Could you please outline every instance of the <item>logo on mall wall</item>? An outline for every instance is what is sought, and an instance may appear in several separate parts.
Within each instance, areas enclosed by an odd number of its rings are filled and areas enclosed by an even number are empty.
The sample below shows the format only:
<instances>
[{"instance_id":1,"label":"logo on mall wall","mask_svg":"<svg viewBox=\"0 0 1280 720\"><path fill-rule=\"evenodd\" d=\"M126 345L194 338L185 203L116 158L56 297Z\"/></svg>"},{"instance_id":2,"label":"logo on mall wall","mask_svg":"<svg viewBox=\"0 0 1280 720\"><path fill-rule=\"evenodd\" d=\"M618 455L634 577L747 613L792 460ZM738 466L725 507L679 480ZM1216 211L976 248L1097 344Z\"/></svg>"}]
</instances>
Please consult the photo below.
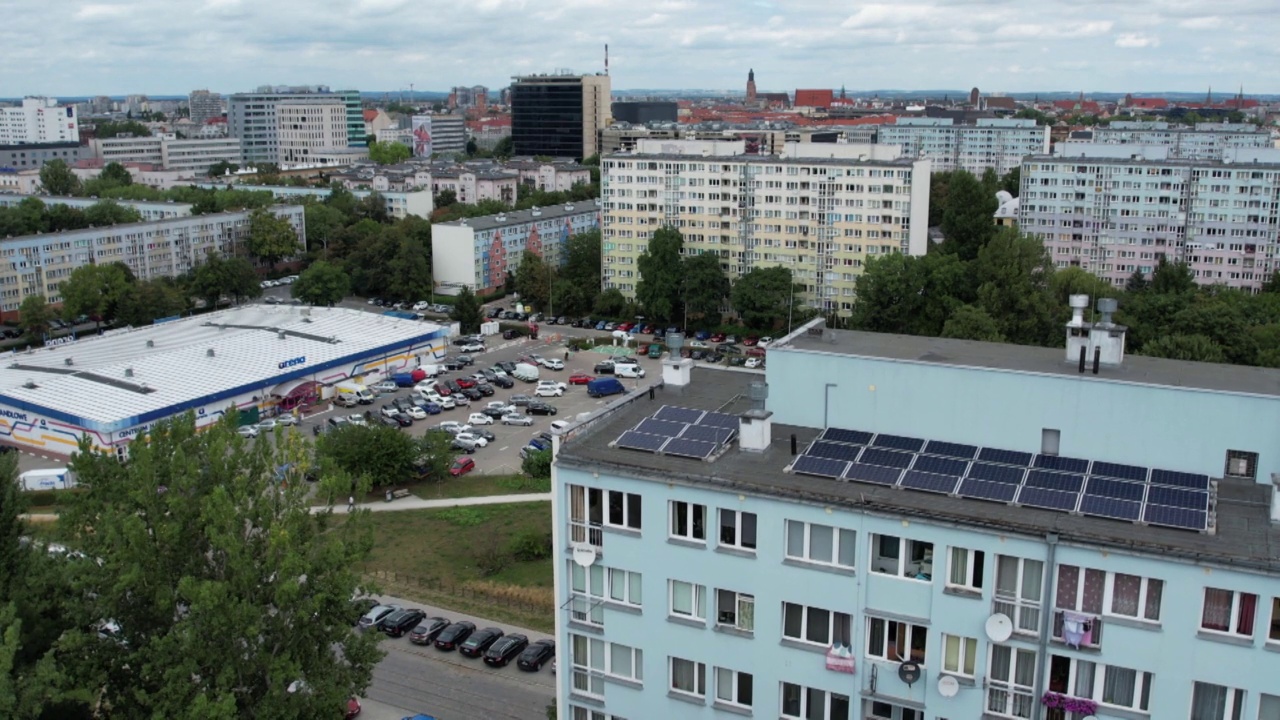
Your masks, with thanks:
<instances>
[{"instance_id":1,"label":"logo on mall wall","mask_svg":"<svg viewBox=\"0 0 1280 720\"><path fill-rule=\"evenodd\" d=\"M0 417L4 417L15 420L24 422L28 420L28 414L17 412L5 409L0 409Z\"/></svg>"},{"instance_id":2,"label":"logo on mall wall","mask_svg":"<svg viewBox=\"0 0 1280 720\"><path fill-rule=\"evenodd\" d=\"M279 363L278 368L282 370L300 365L305 364L306 360L305 356L300 356Z\"/></svg>"}]
</instances>

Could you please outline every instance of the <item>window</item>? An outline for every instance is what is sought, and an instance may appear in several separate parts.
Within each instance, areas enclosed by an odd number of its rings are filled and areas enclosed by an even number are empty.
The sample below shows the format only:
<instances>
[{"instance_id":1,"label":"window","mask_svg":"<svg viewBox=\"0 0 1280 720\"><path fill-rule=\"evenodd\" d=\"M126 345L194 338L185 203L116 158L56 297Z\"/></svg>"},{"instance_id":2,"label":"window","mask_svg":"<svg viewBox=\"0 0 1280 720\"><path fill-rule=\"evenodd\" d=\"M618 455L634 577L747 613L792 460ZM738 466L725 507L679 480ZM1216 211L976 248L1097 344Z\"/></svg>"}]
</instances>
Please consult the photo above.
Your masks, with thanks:
<instances>
[{"instance_id":1,"label":"window","mask_svg":"<svg viewBox=\"0 0 1280 720\"><path fill-rule=\"evenodd\" d=\"M1257 595L1213 588L1206 588L1202 616L1201 628L1208 631L1248 637L1252 637L1254 632L1254 617L1256 613Z\"/></svg>"},{"instance_id":2,"label":"window","mask_svg":"<svg viewBox=\"0 0 1280 720\"><path fill-rule=\"evenodd\" d=\"M999 645L993 645L991 649L987 688L986 712L1004 717L1017 718L1031 718L1034 705L1038 700L1034 695L1034 683L1036 668L1036 652Z\"/></svg>"},{"instance_id":3,"label":"window","mask_svg":"<svg viewBox=\"0 0 1280 720\"><path fill-rule=\"evenodd\" d=\"M983 587L985 559L985 552L958 547L951 547L950 564L946 586L963 590L980 591Z\"/></svg>"},{"instance_id":4,"label":"window","mask_svg":"<svg viewBox=\"0 0 1280 720\"><path fill-rule=\"evenodd\" d=\"M609 567L608 571L609 587L609 599L615 602L638 607L641 606L641 577L639 573Z\"/></svg>"},{"instance_id":5,"label":"window","mask_svg":"<svg viewBox=\"0 0 1280 720\"><path fill-rule=\"evenodd\" d=\"M1107 578L1108 610L1110 614L1155 622L1159 622L1163 585L1162 580L1118 573L1109 573Z\"/></svg>"},{"instance_id":6,"label":"window","mask_svg":"<svg viewBox=\"0 0 1280 720\"><path fill-rule=\"evenodd\" d=\"M607 525L626 528L637 530L641 530L641 496L637 494L618 491L608 491L608 506Z\"/></svg>"},{"instance_id":7,"label":"window","mask_svg":"<svg viewBox=\"0 0 1280 720\"><path fill-rule=\"evenodd\" d=\"M1014 622L1015 632L1033 635L1038 635L1043 587L1043 561L1000 555L997 558L997 575L996 598L993 607L995 611L1008 615Z\"/></svg>"},{"instance_id":8,"label":"window","mask_svg":"<svg viewBox=\"0 0 1280 720\"><path fill-rule=\"evenodd\" d=\"M932 575L933 544L886 535L872 535L872 572L929 581Z\"/></svg>"},{"instance_id":9,"label":"window","mask_svg":"<svg viewBox=\"0 0 1280 720\"><path fill-rule=\"evenodd\" d=\"M902 622L871 617L868 621L867 650L868 657L894 662L903 662L909 660L922 664L925 659L927 632L925 627Z\"/></svg>"},{"instance_id":10,"label":"window","mask_svg":"<svg viewBox=\"0 0 1280 720\"><path fill-rule=\"evenodd\" d=\"M974 677L976 660L977 640L973 638L943 634L944 655L942 668L944 672L967 677Z\"/></svg>"},{"instance_id":11,"label":"window","mask_svg":"<svg viewBox=\"0 0 1280 720\"><path fill-rule=\"evenodd\" d=\"M739 672L724 668L715 668L715 701L742 707L751 707L753 703L753 677L750 673Z\"/></svg>"},{"instance_id":12,"label":"window","mask_svg":"<svg viewBox=\"0 0 1280 720\"><path fill-rule=\"evenodd\" d=\"M810 562L851 568L855 568L855 533L851 530L835 528L831 526L787 520L786 557Z\"/></svg>"},{"instance_id":13,"label":"window","mask_svg":"<svg viewBox=\"0 0 1280 720\"><path fill-rule=\"evenodd\" d=\"M722 626L731 627L747 632L754 632L754 596L721 589L717 589L717 624Z\"/></svg>"},{"instance_id":14,"label":"window","mask_svg":"<svg viewBox=\"0 0 1280 720\"><path fill-rule=\"evenodd\" d=\"M608 675L638 682L643 681L643 651L638 648L634 648L617 643L609 643L608 665L605 671Z\"/></svg>"},{"instance_id":15,"label":"window","mask_svg":"<svg viewBox=\"0 0 1280 720\"><path fill-rule=\"evenodd\" d=\"M573 621L599 626L603 626L604 572L604 568L598 564L585 568L570 560L569 565L572 593L571 617Z\"/></svg>"},{"instance_id":16,"label":"window","mask_svg":"<svg viewBox=\"0 0 1280 720\"><path fill-rule=\"evenodd\" d=\"M670 536L700 542L706 542L705 524L706 506L682 501L670 501Z\"/></svg>"},{"instance_id":17,"label":"window","mask_svg":"<svg viewBox=\"0 0 1280 720\"><path fill-rule=\"evenodd\" d=\"M1280 720L1280 696L1262 694L1260 700L1260 707L1258 720Z\"/></svg>"},{"instance_id":18,"label":"window","mask_svg":"<svg viewBox=\"0 0 1280 720\"><path fill-rule=\"evenodd\" d=\"M683 617L700 621L706 621L706 610L705 587L681 581L672 580L670 584L670 614L674 616Z\"/></svg>"},{"instance_id":19,"label":"window","mask_svg":"<svg viewBox=\"0 0 1280 720\"><path fill-rule=\"evenodd\" d=\"M851 618L849 614L783 602L784 620L783 636L788 639L817 644L825 647L835 644L849 645L851 641Z\"/></svg>"},{"instance_id":20,"label":"window","mask_svg":"<svg viewBox=\"0 0 1280 720\"><path fill-rule=\"evenodd\" d=\"M670 657L670 691L703 698L706 694L706 669L704 663Z\"/></svg>"},{"instance_id":21,"label":"window","mask_svg":"<svg viewBox=\"0 0 1280 720\"><path fill-rule=\"evenodd\" d=\"M869 720L923 720L923 713L919 710L908 708L877 700L866 700L865 705L865 717Z\"/></svg>"},{"instance_id":22,"label":"window","mask_svg":"<svg viewBox=\"0 0 1280 720\"><path fill-rule=\"evenodd\" d=\"M1255 479L1258 459L1258 453L1235 450L1228 450L1224 475L1226 477L1247 479L1251 481Z\"/></svg>"},{"instance_id":23,"label":"window","mask_svg":"<svg viewBox=\"0 0 1280 720\"><path fill-rule=\"evenodd\" d=\"M1241 720L1244 702L1244 691L1208 683L1194 682L1191 713L1192 720Z\"/></svg>"},{"instance_id":24,"label":"window","mask_svg":"<svg viewBox=\"0 0 1280 720\"><path fill-rule=\"evenodd\" d=\"M757 546L756 537L757 517L754 513L725 509L719 509L720 524L719 545L754 551Z\"/></svg>"},{"instance_id":25,"label":"window","mask_svg":"<svg viewBox=\"0 0 1280 720\"><path fill-rule=\"evenodd\" d=\"M570 705L571 713L570 720L626 720L619 716L611 715L585 707Z\"/></svg>"},{"instance_id":26,"label":"window","mask_svg":"<svg viewBox=\"0 0 1280 720\"><path fill-rule=\"evenodd\" d=\"M1272 605L1271 620L1268 632L1268 640L1274 642L1280 642L1280 597L1275 597L1272 601Z\"/></svg>"},{"instance_id":27,"label":"window","mask_svg":"<svg viewBox=\"0 0 1280 720\"><path fill-rule=\"evenodd\" d=\"M1060 429L1043 428L1042 431L1042 448L1041 453L1047 455L1058 455L1060 446Z\"/></svg>"},{"instance_id":28,"label":"window","mask_svg":"<svg viewBox=\"0 0 1280 720\"><path fill-rule=\"evenodd\" d=\"M783 717L804 720L850 720L850 700L848 696L784 682L782 686L781 713Z\"/></svg>"},{"instance_id":29,"label":"window","mask_svg":"<svg viewBox=\"0 0 1280 720\"><path fill-rule=\"evenodd\" d=\"M603 640L595 639L571 633L572 692L603 698L603 678L601 674L605 668L605 644Z\"/></svg>"},{"instance_id":30,"label":"window","mask_svg":"<svg viewBox=\"0 0 1280 720\"><path fill-rule=\"evenodd\" d=\"M1131 669L1113 666L1103 666L1103 679L1099 698L1100 702L1113 706L1143 711L1148 710L1151 680L1151 673L1141 672Z\"/></svg>"},{"instance_id":31,"label":"window","mask_svg":"<svg viewBox=\"0 0 1280 720\"><path fill-rule=\"evenodd\" d=\"M1099 570L1078 567L1070 565L1059 565L1056 604L1059 609L1070 610L1101 615L1106 582L1106 573Z\"/></svg>"}]
</instances>

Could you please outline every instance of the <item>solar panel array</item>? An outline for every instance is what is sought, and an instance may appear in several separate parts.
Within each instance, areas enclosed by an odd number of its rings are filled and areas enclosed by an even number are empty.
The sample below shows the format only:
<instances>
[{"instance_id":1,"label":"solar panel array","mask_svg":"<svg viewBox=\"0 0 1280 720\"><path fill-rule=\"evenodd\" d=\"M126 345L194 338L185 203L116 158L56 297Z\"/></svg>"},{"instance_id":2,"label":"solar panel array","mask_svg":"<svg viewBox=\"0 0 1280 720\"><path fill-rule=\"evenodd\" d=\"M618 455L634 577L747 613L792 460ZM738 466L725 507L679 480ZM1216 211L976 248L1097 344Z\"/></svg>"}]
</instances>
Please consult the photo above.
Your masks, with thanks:
<instances>
[{"instance_id":1,"label":"solar panel array","mask_svg":"<svg viewBox=\"0 0 1280 720\"><path fill-rule=\"evenodd\" d=\"M666 405L631 429L624 432L614 443L616 447L704 460L710 457L737 437L739 421L737 417L729 414Z\"/></svg>"},{"instance_id":2,"label":"solar panel array","mask_svg":"<svg viewBox=\"0 0 1280 720\"><path fill-rule=\"evenodd\" d=\"M1213 494L1211 479L1206 475L1077 458L1041 454L829 427L791 465L792 472L837 480L854 481L1145 524L1204 532L1212 524Z\"/></svg>"}]
</instances>

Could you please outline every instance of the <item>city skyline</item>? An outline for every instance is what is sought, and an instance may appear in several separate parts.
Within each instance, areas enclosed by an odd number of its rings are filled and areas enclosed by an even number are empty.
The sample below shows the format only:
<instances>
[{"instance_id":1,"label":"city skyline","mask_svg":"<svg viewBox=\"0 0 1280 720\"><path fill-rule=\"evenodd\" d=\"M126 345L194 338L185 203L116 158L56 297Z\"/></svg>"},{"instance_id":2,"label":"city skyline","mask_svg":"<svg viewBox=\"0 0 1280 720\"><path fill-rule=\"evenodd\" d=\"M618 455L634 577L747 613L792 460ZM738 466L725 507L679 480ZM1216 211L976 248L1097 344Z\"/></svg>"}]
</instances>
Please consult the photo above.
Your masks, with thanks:
<instances>
[{"instance_id":1,"label":"city skyline","mask_svg":"<svg viewBox=\"0 0 1280 720\"><path fill-rule=\"evenodd\" d=\"M0 87L5 95L182 94L206 86L225 93L252 90L260 85L322 82L337 88L443 90L458 83L505 87L512 75L572 70L578 73L603 72L605 43L610 45L609 68L617 88L736 88L745 84L747 68L755 68L761 89L790 90L798 87L967 88L1011 92L1080 88L1097 92L1196 91L1270 93L1280 90L1268 70L1280 62L1280 50L1267 40L1280 26L1270 0L1138 0L1119 6L1094 0L1075 2L1069 15L1051 0L942 0L898 3L759 0L731 4L726 0L660 0L641 9L613 0L563 0L550 9L526 0L486 0L422 12L408 0L359 0L349 3L305 3L289 0L257 5L240 0L205 0L194 8L151 0L119 0L11 8L0 36L6 62L0 63Z\"/></svg>"}]
</instances>

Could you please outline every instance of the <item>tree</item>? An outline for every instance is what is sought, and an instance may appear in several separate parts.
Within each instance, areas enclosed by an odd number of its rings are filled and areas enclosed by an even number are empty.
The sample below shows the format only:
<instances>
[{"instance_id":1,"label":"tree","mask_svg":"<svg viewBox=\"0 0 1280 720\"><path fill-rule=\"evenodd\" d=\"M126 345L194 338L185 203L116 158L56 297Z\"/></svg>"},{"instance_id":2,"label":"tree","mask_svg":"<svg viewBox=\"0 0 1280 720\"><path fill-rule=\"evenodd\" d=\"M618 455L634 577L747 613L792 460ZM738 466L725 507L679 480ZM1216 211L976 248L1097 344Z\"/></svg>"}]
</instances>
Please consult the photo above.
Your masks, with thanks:
<instances>
[{"instance_id":1,"label":"tree","mask_svg":"<svg viewBox=\"0 0 1280 720\"><path fill-rule=\"evenodd\" d=\"M134 279L126 266L118 262L101 265L84 265L75 269L68 278L61 283L59 291L63 298L63 315L68 318L85 315L95 318L99 326L103 320L111 320L117 317L118 305Z\"/></svg>"},{"instance_id":2,"label":"tree","mask_svg":"<svg viewBox=\"0 0 1280 720\"><path fill-rule=\"evenodd\" d=\"M1220 363L1226 360L1223 350L1210 338L1203 335L1187 334L1174 334L1162 336L1142 346L1140 354L1152 357L1159 357L1177 360Z\"/></svg>"},{"instance_id":3,"label":"tree","mask_svg":"<svg viewBox=\"0 0 1280 720\"><path fill-rule=\"evenodd\" d=\"M113 121L106 121L95 124L95 137L100 138L112 138L120 136L147 137L151 136L151 131L143 122L133 121L118 122Z\"/></svg>"},{"instance_id":4,"label":"tree","mask_svg":"<svg viewBox=\"0 0 1280 720\"><path fill-rule=\"evenodd\" d=\"M455 298L450 314L450 318L459 322L462 333L472 333L479 332L480 326L483 321L483 315L480 302L470 288L464 286Z\"/></svg>"},{"instance_id":5,"label":"tree","mask_svg":"<svg viewBox=\"0 0 1280 720\"><path fill-rule=\"evenodd\" d=\"M434 206L437 208L443 208L455 204L457 201L456 191L452 189L445 189L435 196L434 201Z\"/></svg>"},{"instance_id":6,"label":"tree","mask_svg":"<svg viewBox=\"0 0 1280 720\"><path fill-rule=\"evenodd\" d=\"M636 298L647 315L654 320L669 321L677 317L677 309L680 305L683 287L682 276L682 258L683 238L678 229L667 225L655 231L646 248L637 259L637 267L640 277L636 285Z\"/></svg>"},{"instance_id":7,"label":"tree","mask_svg":"<svg viewBox=\"0 0 1280 720\"><path fill-rule=\"evenodd\" d=\"M703 317L703 325L719 325L722 306L730 291L730 283L721 266L718 254L713 252L705 252L694 256L684 257L682 264L682 284L683 300L687 314Z\"/></svg>"},{"instance_id":8,"label":"tree","mask_svg":"<svg viewBox=\"0 0 1280 720\"><path fill-rule=\"evenodd\" d=\"M313 202L304 205L304 221L307 249L312 252L318 252L327 247L328 241L346 224L346 218L341 211L327 204Z\"/></svg>"},{"instance_id":9,"label":"tree","mask_svg":"<svg viewBox=\"0 0 1280 720\"><path fill-rule=\"evenodd\" d=\"M170 317L181 314L185 308L184 297L169 278L158 278L153 280L133 283L125 287L118 300L116 318L119 323L134 327L146 325L158 318Z\"/></svg>"},{"instance_id":10,"label":"tree","mask_svg":"<svg viewBox=\"0 0 1280 720\"><path fill-rule=\"evenodd\" d=\"M967 267L954 255L937 252L918 257L896 253L868 259L862 274L857 278L855 300L849 326L862 330L934 336L939 334L958 306L974 299Z\"/></svg>"},{"instance_id":11,"label":"tree","mask_svg":"<svg viewBox=\"0 0 1280 720\"><path fill-rule=\"evenodd\" d=\"M373 220L379 223L386 224L390 222L392 218L386 206L385 196L375 191L357 201L355 211L356 217Z\"/></svg>"},{"instance_id":12,"label":"tree","mask_svg":"<svg viewBox=\"0 0 1280 720\"><path fill-rule=\"evenodd\" d=\"M1260 289L1261 293L1272 294L1276 294L1280 293L1280 270L1273 271L1273 272L1264 282Z\"/></svg>"},{"instance_id":13,"label":"tree","mask_svg":"<svg viewBox=\"0 0 1280 720\"><path fill-rule=\"evenodd\" d=\"M375 486L399 484L415 476L415 465L424 451L418 439L396 429L379 424L365 426L348 426L323 434L317 439L315 449L316 457L323 464L328 463L355 478L362 478Z\"/></svg>"},{"instance_id":14,"label":"tree","mask_svg":"<svg viewBox=\"0 0 1280 720\"><path fill-rule=\"evenodd\" d=\"M992 191L968 172L961 170L953 173L948 186L946 204L942 214L941 225L944 241L939 248L940 251L957 255L960 259L966 261L975 259L980 249L994 236L996 229L993 219L998 203Z\"/></svg>"},{"instance_id":15,"label":"tree","mask_svg":"<svg viewBox=\"0 0 1280 720\"><path fill-rule=\"evenodd\" d=\"M478 146L474 137L470 137L467 141L465 148L466 155L472 157L476 155L478 151Z\"/></svg>"},{"instance_id":16,"label":"tree","mask_svg":"<svg viewBox=\"0 0 1280 720\"><path fill-rule=\"evenodd\" d=\"M562 315L567 316L583 315L589 312L598 286L598 280L590 284L585 284L567 279L562 272L559 277L553 281L551 301L549 305Z\"/></svg>"},{"instance_id":17,"label":"tree","mask_svg":"<svg viewBox=\"0 0 1280 720\"><path fill-rule=\"evenodd\" d=\"M49 330L49 322L53 319L54 315L52 308L48 305L43 295L28 295L19 306L20 319L19 326L24 332L28 340L36 344L43 344L43 337Z\"/></svg>"},{"instance_id":18,"label":"tree","mask_svg":"<svg viewBox=\"0 0 1280 720\"><path fill-rule=\"evenodd\" d=\"M397 142L374 142L368 146L369 158L379 165L393 165L404 161L412 156L411 148L407 145Z\"/></svg>"},{"instance_id":19,"label":"tree","mask_svg":"<svg viewBox=\"0 0 1280 720\"><path fill-rule=\"evenodd\" d=\"M73 196L80 194L81 186L79 178L73 173L65 161L58 158L47 162L42 166L39 173L40 183L45 194L55 196Z\"/></svg>"},{"instance_id":20,"label":"tree","mask_svg":"<svg viewBox=\"0 0 1280 720\"><path fill-rule=\"evenodd\" d=\"M225 296L237 304L245 299L259 297L263 292L256 272L248 260L240 257L224 258L213 252L193 271L190 288L194 295L204 300L210 308L215 307L221 298Z\"/></svg>"},{"instance_id":21,"label":"tree","mask_svg":"<svg viewBox=\"0 0 1280 720\"><path fill-rule=\"evenodd\" d=\"M1129 294L1136 294L1144 292L1150 287L1150 282L1140 270L1135 269L1131 275L1126 281L1125 288L1125 292Z\"/></svg>"},{"instance_id":22,"label":"tree","mask_svg":"<svg viewBox=\"0 0 1280 720\"><path fill-rule=\"evenodd\" d=\"M552 272L541 256L526 249L522 254L520 263L515 271L515 289L523 303L531 305L541 311L550 311L550 296L552 280Z\"/></svg>"},{"instance_id":23,"label":"tree","mask_svg":"<svg viewBox=\"0 0 1280 720\"><path fill-rule=\"evenodd\" d=\"M1031 119L1035 120L1037 125L1054 125L1052 119L1046 114L1033 108L1022 108L1013 117L1020 119Z\"/></svg>"},{"instance_id":24,"label":"tree","mask_svg":"<svg viewBox=\"0 0 1280 720\"><path fill-rule=\"evenodd\" d=\"M1194 277L1188 265L1183 261L1169 262L1166 255L1160 255L1157 265L1152 275L1151 286L1152 292L1159 294L1179 294L1191 292L1196 288Z\"/></svg>"},{"instance_id":25,"label":"tree","mask_svg":"<svg viewBox=\"0 0 1280 720\"><path fill-rule=\"evenodd\" d=\"M628 303L626 298L618 288L608 288L597 295L593 304L593 313L599 315L611 318L618 318L625 315Z\"/></svg>"},{"instance_id":26,"label":"tree","mask_svg":"<svg viewBox=\"0 0 1280 720\"><path fill-rule=\"evenodd\" d=\"M961 305L947 320L942 329L941 337L996 342L1005 342L1005 338L1001 331L998 323L983 309L970 305Z\"/></svg>"},{"instance_id":27,"label":"tree","mask_svg":"<svg viewBox=\"0 0 1280 720\"><path fill-rule=\"evenodd\" d=\"M1059 342L1058 309L1050 284L1054 266L1041 242L1012 228L1003 228L999 234L981 248L977 259L972 265L971 272L978 285L976 304L998 323L1001 334L1011 342L1030 345L1055 345Z\"/></svg>"},{"instance_id":28,"label":"tree","mask_svg":"<svg viewBox=\"0 0 1280 720\"><path fill-rule=\"evenodd\" d=\"M297 232L287 218L276 215L266 208L258 208L251 213L246 248L250 255L266 262L273 268L280 259L295 254L299 248Z\"/></svg>"},{"instance_id":29,"label":"tree","mask_svg":"<svg viewBox=\"0 0 1280 720\"><path fill-rule=\"evenodd\" d=\"M803 290L793 283L791 268L782 266L754 269L743 275L734 283L730 295L732 305L748 328L766 331L795 313L795 296Z\"/></svg>"},{"instance_id":30,"label":"tree","mask_svg":"<svg viewBox=\"0 0 1280 720\"><path fill-rule=\"evenodd\" d=\"M123 206L112 200L102 200L85 209L83 216L88 225L96 227L104 227L118 224L139 222L143 220L141 213L134 208Z\"/></svg>"},{"instance_id":31,"label":"tree","mask_svg":"<svg viewBox=\"0 0 1280 720\"><path fill-rule=\"evenodd\" d=\"M522 472L533 478L549 478L551 473L551 450L545 450L528 452L521 465Z\"/></svg>"},{"instance_id":32,"label":"tree","mask_svg":"<svg viewBox=\"0 0 1280 720\"><path fill-rule=\"evenodd\" d=\"M298 279L290 287L292 296L308 304L318 306L332 306L350 294L350 279L342 269L322 259L314 263L301 273Z\"/></svg>"},{"instance_id":33,"label":"tree","mask_svg":"<svg viewBox=\"0 0 1280 720\"><path fill-rule=\"evenodd\" d=\"M117 162L112 162L106 164L97 177L101 180L106 181L119 186L125 186L130 185L134 182L132 176L124 166Z\"/></svg>"},{"instance_id":34,"label":"tree","mask_svg":"<svg viewBox=\"0 0 1280 720\"><path fill-rule=\"evenodd\" d=\"M372 634L356 633L350 625L351 599L361 591L360 565L372 548L372 532L365 513L344 514L339 522L330 507L313 514L307 484L300 479L310 462L306 444L298 435L282 435L274 442L245 440L236 434L237 414L231 411L223 420L197 433L193 414L158 423L129 445L129 463L123 464L112 454L93 452L86 437L70 466L78 476L80 492L62 501L59 525L69 534L66 542L96 560L77 564L79 619L110 618L119 625L119 642L103 642L85 622L67 622L57 650L69 685L94 689L99 703L117 717L284 718L323 717L368 686L381 653ZM349 487L349 479L339 474L324 477L323 485Z\"/></svg>"},{"instance_id":35,"label":"tree","mask_svg":"<svg viewBox=\"0 0 1280 720\"><path fill-rule=\"evenodd\" d=\"M417 301L430 294L434 287L432 269L430 265L428 252L421 242L415 238L406 238L399 241L399 246L390 266L391 283L387 290L389 296L402 300Z\"/></svg>"},{"instance_id":36,"label":"tree","mask_svg":"<svg viewBox=\"0 0 1280 720\"><path fill-rule=\"evenodd\" d=\"M514 155L514 143L513 139L509 134L499 139L495 145L492 151L493 156L500 158L508 158Z\"/></svg>"},{"instance_id":37,"label":"tree","mask_svg":"<svg viewBox=\"0 0 1280 720\"><path fill-rule=\"evenodd\" d=\"M1017 198L1020 193L1020 189L1021 169L1019 165L1013 168L1000 179L1000 188Z\"/></svg>"},{"instance_id":38,"label":"tree","mask_svg":"<svg viewBox=\"0 0 1280 720\"><path fill-rule=\"evenodd\" d=\"M223 160L211 165L208 169L206 173L209 177L218 178L237 172L240 168L238 164Z\"/></svg>"}]
</instances>

